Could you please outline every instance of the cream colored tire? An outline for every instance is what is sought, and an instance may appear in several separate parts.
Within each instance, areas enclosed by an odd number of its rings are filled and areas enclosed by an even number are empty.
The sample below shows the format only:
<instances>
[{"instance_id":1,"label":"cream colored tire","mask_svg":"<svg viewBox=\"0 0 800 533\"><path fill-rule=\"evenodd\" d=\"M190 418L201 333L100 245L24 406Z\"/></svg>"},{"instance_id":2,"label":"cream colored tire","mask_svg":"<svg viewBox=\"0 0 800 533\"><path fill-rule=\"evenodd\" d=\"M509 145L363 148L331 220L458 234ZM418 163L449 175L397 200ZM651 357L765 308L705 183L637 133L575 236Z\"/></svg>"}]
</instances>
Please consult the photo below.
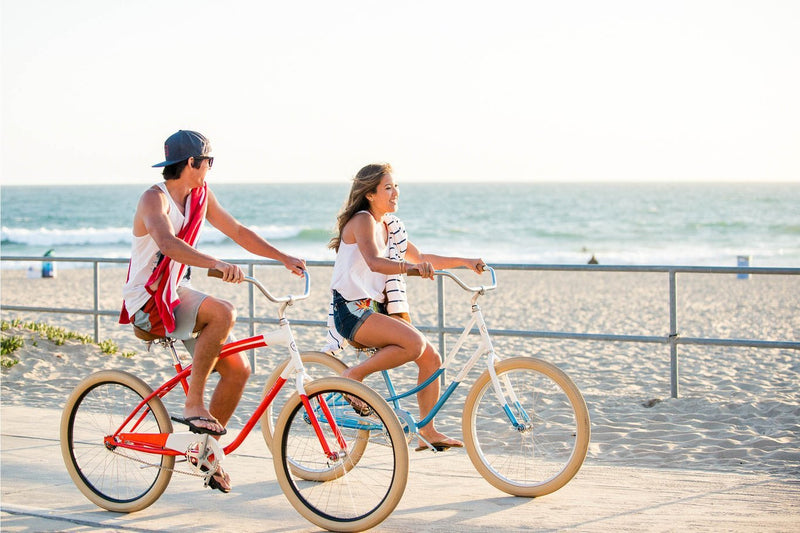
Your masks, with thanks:
<instances>
[{"instance_id":1,"label":"cream colored tire","mask_svg":"<svg viewBox=\"0 0 800 533\"><path fill-rule=\"evenodd\" d=\"M500 381L510 386L518 398L519 406L509 402L509 408L520 423L514 428L495 393L488 369L477 379L466 398L462 420L463 435L466 449L475 468L493 486L514 496L535 497L553 493L571 480L581 467L587 452L591 434L588 410L579 389L565 373L550 363L532 357L517 357L500 361L494 369Z\"/></svg>"},{"instance_id":2,"label":"cream colored tire","mask_svg":"<svg viewBox=\"0 0 800 533\"><path fill-rule=\"evenodd\" d=\"M67 401L61 418L60 431L61 451L67 470L76 486L90 501L103 508L114 512L129 513L146 508L159 498L170 482L175 458L171 456L143 453L121 448L108 447L104 442L105 437L114 433L137 405L152 392L151 388L138 377L122 371L107 370L95 373L83 380L73 391ZM149 412L138 420L135 431L146 433L172 433L172 425L167 411L159 398L155 397L148 402ZM152 464L154 468L145 468L145 464Z\"/></svg>"},{"instance_id":3,"label":"cream colored tire","mask_svg":"<svg viewBox=\"0 0 800 533\"><path fill-rule=\"evenodd\" d=\"M342 377L330 377L312 381L304 386L314 413L320 413L318 403L322 398L327 403L334 398L346 395L364 402L372 408L374 414L360 418L347 403L336 407L333 416L344 436L345 448L339 447L328 423L319 424L334 457L325 454L304 406L297 393L288 399L277 420L273 443L273 458L277 479L286 497L296 510L316 526L333 531L362 531L376 526L388 517L398 504L406 487L408 472L408 450L404 432L393 410L375 391L363 384ZM310 481L293 473L298 466L305 471L330 471L332 475L323 476L327 481ZM355 458L349 451L359 438L369 442ZM369 431L357 429L359 425L370 427Z\"/></svg>"}]
</instances>

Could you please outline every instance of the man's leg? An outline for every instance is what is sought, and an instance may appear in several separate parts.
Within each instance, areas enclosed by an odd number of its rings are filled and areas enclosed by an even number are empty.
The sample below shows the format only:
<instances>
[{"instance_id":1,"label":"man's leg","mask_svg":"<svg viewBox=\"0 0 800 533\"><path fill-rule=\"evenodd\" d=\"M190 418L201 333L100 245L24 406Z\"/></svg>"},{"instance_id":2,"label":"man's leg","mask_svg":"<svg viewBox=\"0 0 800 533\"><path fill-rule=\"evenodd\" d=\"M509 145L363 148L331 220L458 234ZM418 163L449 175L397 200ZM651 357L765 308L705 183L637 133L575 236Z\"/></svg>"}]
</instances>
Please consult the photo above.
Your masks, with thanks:
<instances>
[{"instance_id":1,"label":"man's leg","mask_svg":"<svg viewBox=\"0 0 800 533\"><path fill-rule=\"evenodd\" d=\"M251 372L249 361L244 353L232 355L217 363L216 370L220 373L220 378L209 405L210 412L222 425L226 425L232 416L239 402Z\"/></svg>"},{"instance_id":2,"label":"man's leg","mask_svg":"<svg viewBox=\"0 0 800 533\"><path fill-rule=\"evenodd\" d=\"M229 302L209 296L205 298L198 309L195 330L200 332L197 338L194 351L192 371L184 412L185 417L198 416L213 418L213 414L205 406L205 389L208 378L216 363L222 346L232 330L236 316L235 308ZM195 425L218 431L222 430L226 420L220 420L221 424L217 424L200 421L194 421ZM241 389L236 396L236 404L241 394ZM230 365L222 365L227 369ZM246 368L249 376L249 367Z\"/></svg>"}]
</instances>

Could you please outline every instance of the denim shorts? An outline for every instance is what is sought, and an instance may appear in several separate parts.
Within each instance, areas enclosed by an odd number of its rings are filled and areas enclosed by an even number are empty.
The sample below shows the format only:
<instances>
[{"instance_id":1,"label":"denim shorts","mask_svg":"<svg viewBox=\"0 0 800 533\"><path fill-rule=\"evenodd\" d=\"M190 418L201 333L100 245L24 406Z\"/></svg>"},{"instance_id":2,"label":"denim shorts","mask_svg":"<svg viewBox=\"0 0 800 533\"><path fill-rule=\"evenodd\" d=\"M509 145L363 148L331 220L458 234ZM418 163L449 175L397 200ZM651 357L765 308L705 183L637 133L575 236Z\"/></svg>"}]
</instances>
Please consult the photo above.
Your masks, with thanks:
<instances>
[{"instance_id":1,"label":"denim shorts","mask_svg":"<svg viewBox=\"0 0 800 533\"><path fill-rule=\"evenodd\" d=\"M371 314L377 312L382 314L386 313L384 304L368 298L359 300L349 301L344 299L337 291L333 290L333 312L334 324L339 334L350 341L354 341L354 337L358 329Z\"/></svg>"}]
</instances>

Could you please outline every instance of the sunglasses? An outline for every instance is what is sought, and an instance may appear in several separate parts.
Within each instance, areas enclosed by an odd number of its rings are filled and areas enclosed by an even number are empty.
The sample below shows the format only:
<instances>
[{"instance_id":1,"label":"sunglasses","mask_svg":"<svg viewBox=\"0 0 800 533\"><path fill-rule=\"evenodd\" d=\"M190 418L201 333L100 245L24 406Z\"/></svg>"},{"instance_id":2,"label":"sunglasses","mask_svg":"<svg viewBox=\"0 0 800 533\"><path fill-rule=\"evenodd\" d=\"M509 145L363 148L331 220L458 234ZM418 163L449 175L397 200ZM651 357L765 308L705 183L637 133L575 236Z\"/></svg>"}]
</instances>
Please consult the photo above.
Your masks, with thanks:
<instances>
[{"instance_id":1,"label":"sunglasses","mask_svg":"<svg viewBox=\"0 0 800 533\"><path fill-rule=\"evenodd\" d=\"M200 163L201 164L202 160L208 160L208 167L210 168L213 166L214 158L213 156L209 157L210 156L196 156L198 157L194 157L194 159L197 163L199 165L195 168L199 168Z\"/></svg>"}]
</instances>

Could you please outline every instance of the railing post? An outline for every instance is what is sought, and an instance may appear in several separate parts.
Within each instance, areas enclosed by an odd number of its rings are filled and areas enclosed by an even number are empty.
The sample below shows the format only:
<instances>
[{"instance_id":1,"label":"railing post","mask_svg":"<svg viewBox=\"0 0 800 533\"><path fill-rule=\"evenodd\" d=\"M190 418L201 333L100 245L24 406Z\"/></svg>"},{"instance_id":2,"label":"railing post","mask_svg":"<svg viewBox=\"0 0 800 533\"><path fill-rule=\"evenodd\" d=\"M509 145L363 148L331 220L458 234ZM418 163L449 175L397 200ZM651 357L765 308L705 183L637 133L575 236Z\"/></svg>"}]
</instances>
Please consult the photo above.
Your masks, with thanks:
<instances>
[{"instance_id":1,"label":"railing post","mask_svg":"<svg viewBox=\"0 0 800 533\"><path fill-rule=\"evenodd\" d=\"M445 299L443 277L441 276L437 276L437 295L438 301L437 318L438 332L439 350L442 357L446 356L446 349L444 329L445 325Z\"/></svg>"},{"instance_id":2,"label":"railing post","mask_svg":"<svg viewBox=\"0 0 800 533\"><path fill-rule=\"evenodd\" d=\"M94 333L94 339L95 343L99 343L99 270L99 261L93 261L93 311Z\"/></svg>"},{"instance_id":3,"label":"railing post","mask_svg":"<svg viewBox=\"0 0 800 533\"><path fill-rule=\"evenodd\" d=\"M439 352L441 357L443 358L447 357L445 335L444 331L445 325L445 305L444 282L443 276L436 276L437 284L437 292L438 306L437 313L439 345ZM443 386L444 386L446 377L444 372L440 378Z\"/></svg>"},{"instance_id":4,"label":"railing post","mask_svg":"<svg viewBox=\"0 0 800 533\"><path fill-rule=\"evenodd\" d=\"M669 336L670 354L671 398L678 398L679 390L679 381L677 343L678 338L677 329L677 288L676 271L671 269L669 272L669 297L670 327Z\"/></svg>"},{"instance_id":5,"label":"railing post","mask_svg":"<svg viewBox=\"0 0 800 533\"><path fill-rule=\"evenodd\" d=\"M249 336L251 337L255 335L255 324L254 320L255 310L254 288L253 284L248 283L248 297L249 301L248 305L249 319ZM249 352L250 365L253 373L256 372L255 349L251 349ZM248 274L250 277L254 277L254 264L249 262L248 269Z\"/></svg>"}]
</instances>

